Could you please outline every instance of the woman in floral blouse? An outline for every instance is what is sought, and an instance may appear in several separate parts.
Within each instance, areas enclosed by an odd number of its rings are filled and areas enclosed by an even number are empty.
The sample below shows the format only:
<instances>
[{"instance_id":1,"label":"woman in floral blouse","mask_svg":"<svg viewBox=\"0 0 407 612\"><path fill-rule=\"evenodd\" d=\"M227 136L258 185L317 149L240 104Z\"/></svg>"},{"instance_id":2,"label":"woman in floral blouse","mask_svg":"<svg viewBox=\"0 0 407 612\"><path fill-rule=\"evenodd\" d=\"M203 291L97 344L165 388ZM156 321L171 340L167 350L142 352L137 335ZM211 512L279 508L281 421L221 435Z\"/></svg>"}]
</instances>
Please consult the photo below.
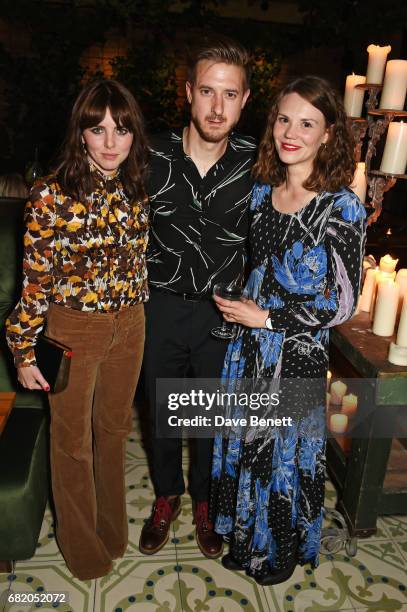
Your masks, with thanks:
<instances>
[{"instance_id":1,"label":"woman in floral blouse","mask_svg":"<svg viewBox=\"0 0 407 612\"><path fill-rule=\"evenodd\" d=\"M110 573L113 559L123 555L127 545L127 524L124 482L124 450L126 437L132 426L132 403L141 365L144 341L144 302L148 298L145 256L148 236L148 207L144 184L148 152L141 113L136 101L128 90L115 81L104 80L92 83L84 88L75 102L60 163L54 174L33 187L27 207L22 297L7 321L7 339L14 358L20 383L26 388L49 390L49 385L36 365L34 349L38 335L45 326L46 335L70 347L73 353L68 386L61 393L49 394L51 413L51 452L52 486L56 512L56 530L58 542L67 564L74 575L83 581Z\"/></svg>"},{"instance_id":2,"label":"woman in floral blouse","mask_svg":"<svg viewBox=\"0 0 407 612\"><path fill-rule=\"evenodd\" d=\"M254 172L257 181L252 192L251 271L242 301L233 302L214 297L226 321L239 324L236 336L228 347L223 374L229 392L242 387L244 377L258 386L265 379L278 379L281 393L280 416L293 417L292 425L284 427L234 427L215 438L211 507L216 531L229 537L231 549L221 562L229 569L243 569L263 585L277 584L289 579L298 563L317 566L323 513L325 461L324 411L329 339L329 328L350 318L357 303L365 237L365 211L357 196L349 189L354 173L353 143L348 130L345 112L338 96L325 81L316 77L305 77L294 80L281 91L271 109ZM239 407L234 407L231 416L238 416Z\"/></svg>"}]
</instances>

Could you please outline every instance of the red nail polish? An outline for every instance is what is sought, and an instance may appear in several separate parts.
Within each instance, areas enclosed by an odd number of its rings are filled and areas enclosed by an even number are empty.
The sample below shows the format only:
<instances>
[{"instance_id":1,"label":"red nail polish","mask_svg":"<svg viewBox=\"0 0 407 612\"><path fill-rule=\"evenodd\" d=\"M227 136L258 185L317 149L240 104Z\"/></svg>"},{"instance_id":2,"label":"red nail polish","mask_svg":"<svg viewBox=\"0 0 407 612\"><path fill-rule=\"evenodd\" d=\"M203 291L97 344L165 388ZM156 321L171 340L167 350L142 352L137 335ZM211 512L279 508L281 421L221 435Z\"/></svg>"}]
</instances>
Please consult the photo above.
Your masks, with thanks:
<instances>
[{"instance_id":1,"label":"red nail polish","mask_svg":"<svg viewBox=\"0 0 407 612\"><path fill-rule=\"evenodd\" d=\"M45 386L47 387L44 387L44 390L48 392L50 391L50 387L49 386Z\"/></svg>"},{"instance_id":2,"label":"red nail polish","mask_svg":"<svg viewBox=\"0 0 407 612\"><path fill-rule=\"evenodd\" d=\"M66 351L66 357L68 358L72 358L73 354L73 352L72 351L68 351L67 353Z\"/></svg>"}]
</instances>

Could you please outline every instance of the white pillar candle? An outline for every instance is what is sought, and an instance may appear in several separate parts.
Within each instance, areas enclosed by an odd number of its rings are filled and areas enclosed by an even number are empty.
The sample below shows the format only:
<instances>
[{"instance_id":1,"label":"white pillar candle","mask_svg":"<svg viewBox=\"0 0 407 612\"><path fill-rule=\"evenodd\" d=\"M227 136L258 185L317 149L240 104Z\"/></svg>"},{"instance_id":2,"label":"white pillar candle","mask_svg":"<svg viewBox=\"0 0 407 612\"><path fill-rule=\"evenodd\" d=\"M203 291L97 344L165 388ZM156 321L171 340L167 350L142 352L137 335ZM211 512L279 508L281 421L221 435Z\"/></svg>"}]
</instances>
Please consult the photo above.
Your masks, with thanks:
<instances>
[{"instance_id":1,"label":"white pillar candle","mask_svg":"<svg viewBox=\"0 0 407 612\"><path fill-rule=\"evenodd\" d=\"M390 336L393 334L394 330L398 307L399 292L398 287L394 281L390 279L378 280L378 282L372 330L375 335L384 336Z\"/></svg>"},{"instance_id":2,"label":"white pillar candle","mask_svg":"<svg viewBox=\"0 0 407 612\"><path fill-rule=\"evenodd\" d=\"M382 84L384 72L388 53L392 50L390 45L381 47L378 45L370 44L367 49L369 55L366 79L367 84Z\"/></svg>"},{"instance_id":3,"label":"white pillar candle","mask_svg":"<svg viewBox=\"0 0 407 612\"><path fill-rule=\"evenodd\" d=\"M377 269L375 286L373 291L372 296L369 312L370 312L370 320L372 324L374 319L375 305L377 294L377 289L378 283L383 280L387 280L394 281L396 276L396 272L384 272Z\"/></svg>"},{"instance_id":4,"label":"white pillar candle","mask_svg":"<svg viewBox=\"0 0 407 612\"><path fill-rule=\"evenodd\" d=\"M407 161L407 123L402 122L391 122L389 126L385 146L381 163L380 171L384 173L399 174L404 174L405 172Z\"/></svg>"},{"instance_id":5,"label":"white pillar candle","mask_svg":"<svg viewBox=\"0 0 407 612\"><path fill-rule=\"evenodd\" d=\"M399 302L398 313L399 315L402 307L404 295L407 293L407 269L400 269L397 273L395 280L399 288Z\"/></svg>"},{"instance_id":6,"label":"white pillar candle","mask_svg":"<svg viewBox=\"0 0 407 612\"><path fill-rule=\"evenodd\" d=\"M347 76L345 86L344 105L347 116L352 117L360 117L362 113L364 94L365 93L363 89L356 89L355 86L359 84L366 84L366 77L364 76L352 74Z\"/></svg>"},{"instance_id":7,"label":"white pillar candle","mask_svg":"<svg viewBox=\"0 0 407 612\"><path fill-rule=\"evenodd\" d=\"M342 402L341 412L348 415L349 416L353 415L357 410L358 400L357 396L353 394L348 394L343 397Z\"/></svg>"},{"instance_id":8,"label":"white pillar candle","mask_svg":"<svg viewBox=\"0 0 407 612\"><path fill-rule=\"evenodd\" d=\"M348 424L348 416L345 414L333 414L330 418L330 429L332 432L340 434L345 432L347 428Z\"/></svg>"},{"instance_id":9,"label":"white pillar candle","mask_svg":"<svg viewBox=\"0 0 407 612\"><path fill-rule=\"evenodd\" d=\"M369 268L366 272L360 303L359 307L361 311L368 312L370 311L372 304L373 296L375 288L376 282L376 277L378 270L373 268Z\"/></svg>"},{"instance_id":10,"label":"white pillar candle","mask_svg":"<svg viewBox=\"0 0 407 612\"><path fill-rule=\"evenodd\" d=\"M379 271L383 273L393 273L395 270L396 266L398 262L398 259L393 259L390 254L386 254L386 255L380 258L379 267Z\"/></svg>"},{"instance_id":11,"label":"white pillar candle","mask_svg":"<svg viewBox=\"0 0 407 612\"><path fill-rule=\"evenodd\" d=\"M376 277L376 283L383 280L391 280L395 281L396 275L396 271L390 272L386 272L378 270Z\"/></svg>"},{"instance_id":12,"label":"white pillar candle","mask_svg":"<svg viewBox=\"0 0 407 612\"><path fill-rule=\"evenodd\" d=\"M388 361L396 365L401 366L407 366L407 348L399 346L391 341L389 350Z\"/></svg>"},{"instance_id":13,"label":"white pillar candle","mask_svg":"<svg viewBox=\"0 0 407 612\"><path fill-rule=\"evenodd\" d=\"M407 292L404 296L404 298L400 318L397 335L396 343L399 347L407 348Z\"/></svg>"},{"instance_id":14,"label":"white pillar candle","mask_svg":"<svg viewBox=\"0 0 407 612\"><path fill-rule=\"evenodd\" d=\"M331 393L330 399L331 403L337 405L341 405L343 397L345 394L347 389L347 385L339 380L331 384L330 391L330 395Z\"/></svg>"},{"instance_id":15,"label":"white pillar candle","mask_svg":"<svg viewBox=\"0 0 407 612\"><path fill-rule=\"evenodd\" d=\"M352 183L350 186L354 193L358 196L362 203L365 203L366 197L367 185L365 165L365 162L358 162L353 179Z\"/></svg>"},{"instance_id":16,"label":"white pillar candle","mask_svg":"<svg viewBox=\"0 0 407 612\"><path fill-rule=\"evenodd\" d=\"M387 63L382 93L380 101L380 109L388 109L403 110L406 96L407 82L407 60L397 59L399 60L391 60Z\"/></svg>"}]
</instances>

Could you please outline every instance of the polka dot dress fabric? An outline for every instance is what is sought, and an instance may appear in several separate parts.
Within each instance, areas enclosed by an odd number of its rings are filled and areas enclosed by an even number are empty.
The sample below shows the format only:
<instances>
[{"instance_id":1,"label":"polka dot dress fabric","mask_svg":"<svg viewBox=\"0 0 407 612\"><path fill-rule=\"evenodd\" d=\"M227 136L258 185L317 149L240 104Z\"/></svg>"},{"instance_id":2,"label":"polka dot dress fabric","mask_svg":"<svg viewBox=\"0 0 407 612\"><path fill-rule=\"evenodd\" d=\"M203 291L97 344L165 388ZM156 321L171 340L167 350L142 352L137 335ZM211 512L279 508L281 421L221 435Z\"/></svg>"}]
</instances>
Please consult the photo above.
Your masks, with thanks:
<instances>
[{"instance_id":1,"label":"polka dot dress fabric","mask_svg":"<svg viewBox=\"0 0 407 612\"><path fill-rule=\"evenodd\" d=\"M336 193L322 192L297 213L287 214L276 211L272 204L272 190L270 186L256 184L252 192L251 210L253 215L250 238L252 270L245 288L245 296L255 301L262 309L269 309L273 330L248 328L240 326L226 353L222 379L229 392L238 390L242 379L262 380L267 379L289 382L293 379L318 379L323 382L321 395L316 394L312 413L301 414L301 398L293 392L290 396L289 413L297 416L292 427L269 428L233 426L216 435L212 469L211 514L217 532L228 537L232 556L251 576L262 576L273 570L283 570L295 553L300 564L308 562L315 568L318 564L324 493L325 452L326 440L319 427L325 420L325 384L328 362L329 328L345 321L351 316L357 303L364 250L366 218L364 207L352 191L344 189ZM242 407L231 406L225 416L242 416Z\"/></svg>"}]
</instances>

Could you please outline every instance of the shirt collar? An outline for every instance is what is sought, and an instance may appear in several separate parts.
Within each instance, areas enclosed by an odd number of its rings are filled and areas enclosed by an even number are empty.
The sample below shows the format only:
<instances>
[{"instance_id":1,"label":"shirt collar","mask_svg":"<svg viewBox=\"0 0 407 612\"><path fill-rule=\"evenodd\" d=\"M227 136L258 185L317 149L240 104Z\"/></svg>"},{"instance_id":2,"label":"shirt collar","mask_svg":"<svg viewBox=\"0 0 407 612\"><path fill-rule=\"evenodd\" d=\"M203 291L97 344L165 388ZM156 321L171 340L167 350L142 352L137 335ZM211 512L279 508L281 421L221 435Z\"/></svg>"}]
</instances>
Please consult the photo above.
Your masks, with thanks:
<instances>
[{"instance_id":1,"label":"shirt collar","mask_svg":"<svg viewBox=\"0 0 407 612\"><path fill-rule=\"evenodd\" d=\"M96 179L101 180L105 183L105 182L115 180L120 174L120 167L119 167L111 174L106 174L101 171L93 162L92 160L88 158L89 166L91 174L96 178Z\"/></svg>"},{"instance_id":2,"label":"shirt collar","mask_svg":"<svg viewBox=\"0 0 407 612\"><path fill-rule=\"evenodd\" d=\"M186 158L190 159L184 151L183 146L183 128L177 130L171 131L170 136L170 140L172 151L177 157ZM232 159L236 155L236 151L234 149L231 144L231 140L233 140L234 132L228 135L228 141L227 146L223 155L219 159L216 163L218 163L221 161L227 161Z\"/></svg>"}]
</instances>

